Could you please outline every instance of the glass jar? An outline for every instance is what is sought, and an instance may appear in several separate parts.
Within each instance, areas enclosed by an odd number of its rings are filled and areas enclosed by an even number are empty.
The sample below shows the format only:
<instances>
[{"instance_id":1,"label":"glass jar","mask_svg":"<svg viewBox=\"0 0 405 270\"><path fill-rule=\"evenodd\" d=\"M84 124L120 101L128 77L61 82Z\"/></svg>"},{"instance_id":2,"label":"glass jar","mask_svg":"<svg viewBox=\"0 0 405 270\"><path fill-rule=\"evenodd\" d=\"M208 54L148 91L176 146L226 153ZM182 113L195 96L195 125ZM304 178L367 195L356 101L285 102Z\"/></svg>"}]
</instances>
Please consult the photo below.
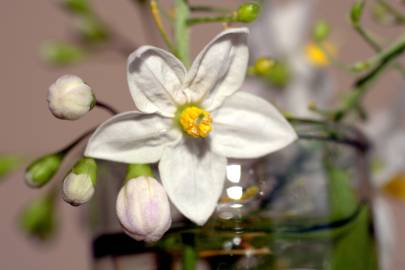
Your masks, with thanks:
<instances>
[{"instance_id":1,"label":"glass jar","mask_svg":"<svg viewBox=\"0 0 405 270\"><path fill-rule=\"evenodd\" d=\"M332 125L314 121L301 120L294 123L300 139L285 149L262 158L249 160L229 160L224 191L214 214L206 225L202 227L196 226L185 219L173 208L173 226L160 242L152 244L138 242L123 234L115 215L115 200L125 174L125 166L103 162L100 170L96 198L91 208L94 236L93 247L96 269L144 269L309 269L364 270L377 269L376 246L373 227L366 155L368 147L366 140L359 132L351 127Z\"/></svg>"}]
</instances>

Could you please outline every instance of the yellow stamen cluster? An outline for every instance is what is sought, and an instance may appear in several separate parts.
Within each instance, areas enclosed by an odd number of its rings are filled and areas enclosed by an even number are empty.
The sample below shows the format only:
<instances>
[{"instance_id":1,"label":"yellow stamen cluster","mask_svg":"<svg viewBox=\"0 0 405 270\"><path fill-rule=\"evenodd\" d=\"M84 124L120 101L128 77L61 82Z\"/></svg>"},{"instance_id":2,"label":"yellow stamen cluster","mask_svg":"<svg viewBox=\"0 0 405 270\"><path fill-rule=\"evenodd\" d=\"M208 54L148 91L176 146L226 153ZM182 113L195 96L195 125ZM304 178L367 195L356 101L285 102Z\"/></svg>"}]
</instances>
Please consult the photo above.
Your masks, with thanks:
<instances>
[{"instance_id":1,"label":"yellow stamen cluster","mask_svg":"<svg viewBox=\"0 0 405 270\"><path fill-rule=\"evenodd\" d=\"M332 56L336 56L336 49L331 43L325 42L322 49L319 45L318 45L314 43L310 43L306 46L305 51L306 55L312 64L314 64L320 66L326 66L330 64L330 60L328 54Z\"/></svg>"},{"instance_id":2,"label":"yellow stamen cluster","mask_svg":"<svg viewBox=\"0 0 405 270\"><path fill-rule=\"evenodd\" d=\"M389 181L383 187L384 191L393 196L400 199L405 200L405 173L400 173L396 175Z\"/></svg>"},{"instance_id":3,"label":"yellow stamen cluster","mask_svg":"<svg viewBox=\"0 0 405 270\"><path fill-rule=\"evenodd\" d=\"M187 107L180 113L179 122L184 132L191 136L195 138L204 138L208 136L212 129L212 124L213 120L210 113L196 106Z\"/></svg>"}]
</instances>

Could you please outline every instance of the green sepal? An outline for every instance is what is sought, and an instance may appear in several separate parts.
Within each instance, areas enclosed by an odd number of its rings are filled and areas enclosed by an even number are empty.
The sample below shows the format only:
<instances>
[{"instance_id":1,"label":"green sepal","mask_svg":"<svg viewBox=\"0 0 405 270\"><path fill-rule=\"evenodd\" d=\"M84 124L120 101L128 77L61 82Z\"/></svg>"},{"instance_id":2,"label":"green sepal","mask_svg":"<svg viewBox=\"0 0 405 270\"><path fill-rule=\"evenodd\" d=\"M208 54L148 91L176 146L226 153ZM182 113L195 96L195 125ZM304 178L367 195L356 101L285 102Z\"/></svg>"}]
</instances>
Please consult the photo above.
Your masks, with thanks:
<instances>
[{"instance_id":1,"label":"green sepal","mask_svg":"<svg viewBox=\"0 0 405 270\"><path fill-rule=\"evenodd\" d=\"M23 209L18 219L20 229L27 233L30 236L36 238L40 240L48 240L54 234L56 227L56 211L55 213L56 196L57 192L53 190L43 196L32 201L27 207Z\"/></svg>"},{"instance_id":2,"label":"green sepal","mask_svg":"<svg viewBox=\"0 0 405 270\"><path fill-rule=\"evenodd\" d=\"M130 164L129 166L128 164L128 169L126 179L127 181L141 176L146 176L153 177L153 171L150 165L146 164Z\"/></svg>"},{"instance_id":3,"label":"green sepal","mask_svg":"<svg viewBox=\"0 0 405 270\"><path fill-rule=\"evenodd\" d=\"M53 153L55 154L50 154L42 157L36 160L30 164L26 170L26 180L29 185L33 187L41 187L48 183L57 172L65 155L64 153Z\"/></svg>"},{"instance_id":4,"label":"green sepal","mask_svg":"<svg viewBox=\"0 0 405 270\"><path fill-rule=\"evenodd\" d=\"M95 160L91 158L86 157L82 157L74 166L72 169L72 173L76 174L77 175L84 174L89 175L94 186L96 185L97 173L97 164Z\"/></svg>"}]
</instances>

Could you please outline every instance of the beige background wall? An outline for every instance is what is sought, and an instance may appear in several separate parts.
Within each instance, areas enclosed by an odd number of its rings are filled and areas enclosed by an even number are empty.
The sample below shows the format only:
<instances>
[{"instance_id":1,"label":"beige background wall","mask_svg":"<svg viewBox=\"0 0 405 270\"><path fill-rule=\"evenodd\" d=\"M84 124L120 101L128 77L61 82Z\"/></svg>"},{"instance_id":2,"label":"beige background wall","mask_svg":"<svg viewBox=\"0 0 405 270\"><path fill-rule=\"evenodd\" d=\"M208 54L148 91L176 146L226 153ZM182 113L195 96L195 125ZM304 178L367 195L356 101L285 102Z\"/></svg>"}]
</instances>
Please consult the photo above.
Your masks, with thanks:
<instances>
[{"instance_id":1,"label":"beige background wall","mask_svg":"<svg viewBox=\"0 0 405 270\"><path fill-rule=\"evenodd\" d=\"M17 0L13 1L1 0L0 5L0 138L0 152L19 153L31 157L57 149L66 144L88 127L100 122L109 116L104 112L95 111L78 122L60 121L52 117L48 111L46 101L47 88L60 74L73 73L83 77L94 89L98 98L107 101L124 111L132 108L126 84L125 57L112 53L106 53L93 58L81 65L76 65L63 69L53 69L43 64L38 57L39 46L43 41L51 39L70 40L73 20L55 5L58 0ZM62 218L61 228L57 238L47 245L41 245L28 239L16 229L15 218L20 208L37 195L38 191L27 188L23 182L23 172L18 172L0 186L0 269L40 269L77 270L88 269L90 265L86 233L78 221L79 211L61 202L59 214ZM351 31L346 19L347 11L352 2L348 0L338 1L318 0L316 14L328 19L332 23L335 30L333 38L340 46L340 53L345 60L359 59L371 55L371 50ZM142 15L135 9L130 0L92 0L97 12L109 23L123 35L136 44L144 44L152 29L144 29L141 21ZM400 83L397 74L391 72L375 86L381 93L371 95L367 102L374 108L399 88ZM216 25L207 28L201 27L195 28L193 52L197 52L221 26ZM340 89L344 89L348 81L346 76L335 71L337 77L336 86ZM202 3L219 3L236 7L239 1L191 1ZM388 32L391 37L397 36L398 30L390 31L380 27L376 30ZM151 42L156 43L157 38ZM400 207L397 212L402 212Z\"/></svg>"}]
</instances>

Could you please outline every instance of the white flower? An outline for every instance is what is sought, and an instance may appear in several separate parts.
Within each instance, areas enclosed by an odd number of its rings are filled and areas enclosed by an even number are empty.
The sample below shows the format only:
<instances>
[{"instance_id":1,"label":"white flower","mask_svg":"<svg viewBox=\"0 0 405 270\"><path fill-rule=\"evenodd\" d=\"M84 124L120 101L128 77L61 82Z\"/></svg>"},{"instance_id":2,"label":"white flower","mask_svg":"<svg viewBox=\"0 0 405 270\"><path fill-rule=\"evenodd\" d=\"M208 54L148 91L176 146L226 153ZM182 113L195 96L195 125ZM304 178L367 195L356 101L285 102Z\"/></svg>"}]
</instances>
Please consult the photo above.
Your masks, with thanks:
<instances>
[{"instance_id":1,"label":"white flower","mask_svg":"<svg viewBox=\"0 0 405 270\"><path fill-rule=\"evenodd\" d=\"M90 200L94 193L95 188L90 175L86 174L76 174L72 172L64 179L63 188L63 199L74 206L77 206L85 203Z\"/></svg>"},{"instance_id":2,"label":"white flower","mask_svg":"<svg viewBox=\"0 0 405 270\"><path fill-rule=\"evenodd\" d=\"M321 69L312 63L305 50L310 44L307 39L310 26L311 10L314 1L306 1L296 0L279 3L270 0L264 2L261 15L257 21L251 25L250 46L253 60L263 57L270 57L274 59L279 60L286 64L290 77L285 89L270 89L256 78L248 79L243 87L247 91L255 93L268 99L275 100L280 107L295 115L302 117L319 117L308 109L309 104L314 102L321 108L330 105L333 97L333 90L331 81L324 69Z\"/></svg>"},{"instance_id":3,"label":"white flower","mask_svg":"<svg viewBox=\"0 0 405 270\"><path fill-rule=\"evenodd\" d=\"M225 177L226 158L256 158L285 147L296 139L296 133L284 118L274 107L264 100L245 92L237 92L244 80L248 60L247 37L248 32L245 28L225 30L205 47L195 60L188 72L180 61L166 51L152 47L142 47L130 55L128 63L128 80L131 94L137 107L141 112L128 112L120 114L103 123L95 132L90 139L85 152L85 156L127 163L150 163L159 162L159 172L164 187L174 205L187 217L198 224L204 224L215 209L222 190Z\"/></svg>"},{"instance_id":4,"label":"white flower","mask_svg":"<svg viewBox=\"0 0 405 270\"><path fill-rule=\"evenodd\" d=\"M153 177L142 177L142 176L130 180L122 188L117 198L116 209L119 220L125 231L131 236L137 240L150 242L159 240L166 231L170 228L171 222L170 208L168 199L165 191L161 185Z\"/></svg>"},{"instance_id":5,"label":"white flower","mask_svg":"<svg viewBox=\"0 0 405 270\"><path fill-rule=\"evenodd\" d=\"M62 119L71 120L75 120L80 118L83 116L93 108L95 104L95 99L91 89L88 85L84 83L82 79L74 75L64 75L58 79L55 83L50 86L48 94L48 99L49 107L54 116Z\"/></svg>"}]
</instances>

